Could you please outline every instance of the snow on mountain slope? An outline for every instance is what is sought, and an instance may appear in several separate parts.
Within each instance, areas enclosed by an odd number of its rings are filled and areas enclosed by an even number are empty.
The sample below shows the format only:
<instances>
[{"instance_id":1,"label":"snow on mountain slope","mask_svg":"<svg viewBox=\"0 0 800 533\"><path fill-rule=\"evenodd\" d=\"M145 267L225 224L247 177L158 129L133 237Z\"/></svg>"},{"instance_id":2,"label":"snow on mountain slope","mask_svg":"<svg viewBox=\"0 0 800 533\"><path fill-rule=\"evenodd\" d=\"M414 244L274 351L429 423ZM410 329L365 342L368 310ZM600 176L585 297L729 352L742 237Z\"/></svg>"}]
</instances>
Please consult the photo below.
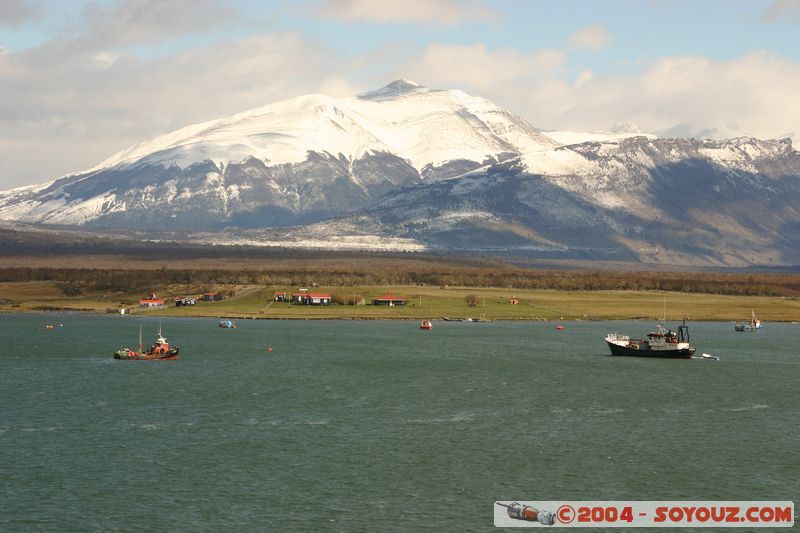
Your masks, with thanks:
<instances>
[{"instance_id":1,"label":"snow on mountain slope","mask_svg":"<svg viewBox=\"0 0 800 533\"><path fill-rule=\"evenodd\" d=\"M306 223L361 208L396 187L449 178L490 163L560 146L558 142L545 136L523 120L484 99L470 96L461 91L430 89L403 79L377 90L349 98L336 99L318 94L296 97L224 118L189 126L119 152L91 169L36 187L23 188L0 194L0 218L35 223L83 224L156 228L167 225L196 230L198 224L208 230L227 225L266 226Z\"/></svg>"},{"instance_id":2,"label":"snow on mountain slope","mask_svg":"<svg viewBox=\"0 0 800 533\"><path fill-rule=\"evenodd\" d=\"M657 135L641 132L635 124L626 123L613 126L609 131L599 132L549 131L543 131L542 133L564 145L568 145L579 144L587 142L612 142L633 137L644 137L652 139L659 137Z\"/></svg>"},{"instance_id":3,"label":"snow on mountain slope","mask_svg":"<svg viewBox=\"0 0 800 533\"><path fill-rule=\"evenodd\" d=\"M390 152L409 161L418 171L428 165L438 165L456 158L482 162L487 156L510 152L522 152L558 145L525 122L484 99L470 96L462 92L429 89L405 80L399 80L381 89L352 98L335 99L319 94L307 95L268 105L221 119L190 126L133 147L112 156L90 170L141 163L175 164L182 167L207 159L224 164L254 157L276 164L297 163L305 160L309 151L324 152L354 160L369 152Z\"/></svg>"}]
</instances>

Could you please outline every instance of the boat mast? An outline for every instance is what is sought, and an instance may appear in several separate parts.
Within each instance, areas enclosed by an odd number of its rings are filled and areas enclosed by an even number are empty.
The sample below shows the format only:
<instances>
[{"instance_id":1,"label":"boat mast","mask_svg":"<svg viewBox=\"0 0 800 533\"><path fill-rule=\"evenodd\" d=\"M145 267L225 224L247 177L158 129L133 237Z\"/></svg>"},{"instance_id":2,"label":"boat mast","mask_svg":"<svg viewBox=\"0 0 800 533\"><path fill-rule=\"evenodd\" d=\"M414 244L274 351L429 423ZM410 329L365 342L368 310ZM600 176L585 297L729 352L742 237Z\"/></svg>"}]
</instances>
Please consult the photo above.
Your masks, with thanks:
<instances>
[{"instance_id":1,"label":"boat mast","mask_svg":"<svg viewBox=\"0 0 800 533\"><path fill-rule=\"evenodd\" d=\"M142 351L142 326L140 325L139 337L138 342L138 351L141 355Z\"/></svg>"}]
</instances>

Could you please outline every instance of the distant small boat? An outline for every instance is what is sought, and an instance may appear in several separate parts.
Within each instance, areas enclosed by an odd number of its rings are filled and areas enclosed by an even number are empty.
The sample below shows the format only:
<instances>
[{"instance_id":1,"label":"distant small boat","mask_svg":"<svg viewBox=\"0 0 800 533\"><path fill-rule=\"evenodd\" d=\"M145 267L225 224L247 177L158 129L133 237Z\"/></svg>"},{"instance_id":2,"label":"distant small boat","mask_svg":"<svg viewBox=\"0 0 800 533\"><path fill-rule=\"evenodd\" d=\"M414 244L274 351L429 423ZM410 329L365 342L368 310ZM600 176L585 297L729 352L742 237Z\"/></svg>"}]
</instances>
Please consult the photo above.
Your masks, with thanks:
<instances>
[{"instance_id":1,"label":"distant small boat","mask_svg":"<svg viewBox=\"0 0 800 533\"><path fill-rule=\"evenodd\" d=\"M563 325L557 325L555 329L558 330L563 330L565 329Z\"/></svg>"},{"instance_id":2,"label":"distant small boat","mask_svg":"<svg viewBox=\"0 0 800 533\"><path fill-rule=\"evenodd\" d=\"M709 360L713 360L718 361L720 358L717 356L712 355L707 353L703 353L700 358L703 359Z\"/></svg>"},{"instance_id":3,"label":"distant small boat","mask_svg":"<svg viewBox=\"0 0 800 533\"><path fill-rule=\"evenodd\" d=\"M171 347L166 339L163 335L159 326L158 336L156 340L147 352L143 352L142 345L142 332L140 326L138 349L137 351L127 347L121 348L114 353L114 358L121 360L175 360L179 359L179 346Z\"/></svg>"},{"instance_id":4,"label":"distant small boat","mask_svg":"<svg viewBox=\"0 0 800 533\"><path fill-rule=\"evenodd\" d=\"M749 323L735 323L735 331L740 332L759 332L762 328L762 324L760 320L756 316L753 309L751 312L751 319Z\"/></svg>"},{"instance_id":5,"label":"distant small boat","mask_svg":"<svg viewBox=\"0 0 800 533\"><path fill-rule=\"evenodd\" d=\"M420 324L420 329L425 330L431 330L432 328L432 324L431 320L422 320Z\"/></svg>"},{"instance_id":6,"label":"distant small boat","mask_svg":"<svg viewBox=\"0 0 800 533\"><path fill-rule=\"evenodd\" d=\"M237 326L236 327L236 322L229 319L224 319L219 322L218 327L223 328L235 329Z\"/></svg>"}]
</instances>

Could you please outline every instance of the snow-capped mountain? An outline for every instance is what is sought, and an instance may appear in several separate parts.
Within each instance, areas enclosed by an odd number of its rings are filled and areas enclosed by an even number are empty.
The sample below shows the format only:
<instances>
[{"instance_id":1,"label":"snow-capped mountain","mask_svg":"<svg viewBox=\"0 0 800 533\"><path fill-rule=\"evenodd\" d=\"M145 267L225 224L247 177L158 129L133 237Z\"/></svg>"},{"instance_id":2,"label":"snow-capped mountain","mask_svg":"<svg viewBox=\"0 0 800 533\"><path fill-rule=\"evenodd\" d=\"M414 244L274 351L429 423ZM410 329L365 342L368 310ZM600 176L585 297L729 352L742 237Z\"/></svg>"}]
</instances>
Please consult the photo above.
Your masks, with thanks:
<instances>
[{"instance_id":1,"label":"snow-capped mountain","mask_svg":"<svg viewBox=\"0 0 800 533\"><path fill-rule=\"evenodd\" d=\"M363 207L395 187L451 177L485 164L501 161L526 152L551 149L559 145L521 119L484 99L455 90L432 90L403 79L378 90L351 98L337 99L317 94L287 100L221 119L191 126L121 151L93 168L38 187L18 189L0 197L0 218L29 222L121 227L160 228L164 227L213 228L227 225L270 226L314 221Z\"/></svg>"},{"instance_id":2,"label":"snow-capped mountain","mask_svg":"<svg viewBox=\"0 0 800 533\"><path fill-rule=\"evenodd\" d=\"M604 132L543 132L492 103L456 90L432 90L403 79L380 89L346 99L312 95L279 102L233 116L188 127L124 150L92 168L42 185L0 193L0 219L104 228L211 231L235 227L222 234L205 234L203 239L298 246L497 251L563 257L584 257L707 265L800 264L800 155L787 140L764 141L745 137L719 141L659 137L641 132L635 124L621 123Z\"/></svg>"}]
</instances>

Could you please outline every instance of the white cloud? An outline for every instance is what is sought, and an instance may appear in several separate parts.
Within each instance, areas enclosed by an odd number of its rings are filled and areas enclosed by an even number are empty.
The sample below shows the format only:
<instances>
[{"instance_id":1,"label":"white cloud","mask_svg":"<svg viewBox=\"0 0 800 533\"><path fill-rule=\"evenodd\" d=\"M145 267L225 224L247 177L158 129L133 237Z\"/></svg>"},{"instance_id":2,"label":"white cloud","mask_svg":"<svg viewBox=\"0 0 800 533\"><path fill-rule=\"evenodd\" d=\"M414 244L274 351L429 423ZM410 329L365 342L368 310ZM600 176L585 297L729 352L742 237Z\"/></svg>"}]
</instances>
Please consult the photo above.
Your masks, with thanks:
<instances>
[{"instance_id":1,"label":"white cloud","mask_svg":"<svg viewBox=\"0 0 800 533\"><path fill-rule=\"evenodd\" d=\"M141 43L149 44L156 43L184 34L193 33L200 33L235 19L234 10L216 0L170 0L166 2L162 0L118 0L110 5L88 4L84 11L77 41L86 48L93 49L98 48L102 49Z\"/></svg>"},{"instance_id":2,"label":"white cloud","mask_svg":"<svg viewBox=\"0 0 800 533\"><path fill-rule=\"evenodd\" d=\"M604 76L580 77L574 85L564 85L559 93L548 97L571 103L566 111L554 112L541 104L540 87L533 87L529 94L527 110L522 111L536 124L550 128L603 129L616 122L628 121L637 123L643 131L661 131L682 123L694 135L710 130L729 131L735 130L759 137L770 138L793 132L800 133L800 103L795 95L800 79L800 65L761 50L730 61L713 61L706 58L689 56L661 58L640 74L624 76Z\"/></svg>"},{"instance_id":3,"label":"white cloud","mask_svg":"<svg viewBox=\"0 0 800 533\"><path fill-rule=\"evenodd\" d=\"M121 52L60 53L56 42L41 48L20 53L0 52L0 131L0 158L3 162L3 172L0 176L0 190L55 178L65 173L91 167L115 152L134 144L193 123L217 118L302 94L327 91L338 94L360 92L364 87L349 84L340 72L341 65L335 53L296 34L287 33L257 36L145 59Z\"/></svg>"},{"instance_id":4,"label":"white cloud","mask_svg":"<svg viewBox=\"0 0 800 533\"><path fill-rule=\"evenodd\" d=\"M754 52L730 61L715 61L699 56L663 57L633 75L602 75L587 69L578 73L573 83L563 75L568 56L560 51L543 51L524 54L512 49L489 50L483 45L438 45L430 46L395 72L396 77L405 74L417 81L433 87L457 87L489 99L522 116L535 126L548 129L603 130L618 122L636 122L643 131L665 131L677 125L690 135L711 134L722 135L734 131L764 138L772 138L794 133L800 141L800 102L795 93L800 84L800 64L787 60L767 51Z\"/></svg>"},{"instance_id":5,"label":"white cloud","mask_svg":"<svg viewBox=\"0 0 800 533\"><path fill-rule=\"evenodd\" d=\"M591 81L595 76L594 72L590 69L587 69L580 72L577 77L575 83L575 87L579 87Z\"/></svg>"},{"instance_id":6,"label":"white cloud","mask_svg":"<svg viewBox=\"0 0 800 533\"><path fill-rule=\"evenodd\" d=\"M35 3L28 0L2 0L0 3L0 25L5 25L15 27L25 24L39 15L40 9Z\"/></svg>"},{"instance_id":7,"label":"white cloud","mask_svg":"<svg viewBox=\"0 0 800 533\"><path fill-rule=\"evenodd\" d=\"M800 0L774 0L764 14L764 18L768 20L778 20L785 19L800 20Z\"/></svg>"},{"instance_id":8,"label":"white cloud","mask_svg":"<svg viewBox=\"0 0 800 533\"><path fill-rule=\"evenodd\" d=\"M471 45L459 45L433 44L424 49L420 56L411 61L400 70L409 77L433 87L467 87L476 88L484 93L502 93L508 85L524 80L529 80L551 75L564 63L566 55L557 50L543 50L531 53L522 53L513 49L488 50L483 43Z\"/></svg>"},{"instance_id":9,"label":"white cloud","mask_svg":"<svg viewBox=\"0 0 800 533\"><path fill-rule=\"evenodd\" d=\"M598 51L603 49L610 45L613 41L613 37L604 26L598 24L594 24L578 31L571 35L567 42L570 49L584 49L592 51Z\"/></svg>"},{"instance_id":10,"label":"white cloud","mask_svg":"<svg viewBox=\"0 0 800 533\"><path fill-rule=\"evenodd\" d=\"M333 75L321 80L318 84L318 92L336 98L350 97L363 91L364 87L352 83L343 76Z\"/></svg>"},{"instance_id":11,"label":"white cloud","mask_svg":"<svg viewBox=\"0 0 800 533\"><path fill-rule=\"evenodd\" d=\"M476 0L381 0L377 2L373 0L325 0L317 13L322 17L351 22L404 23L419 23L450 26L473 20L494 22L501 18L499 12Z\"/></svg>"}]
</instances>

